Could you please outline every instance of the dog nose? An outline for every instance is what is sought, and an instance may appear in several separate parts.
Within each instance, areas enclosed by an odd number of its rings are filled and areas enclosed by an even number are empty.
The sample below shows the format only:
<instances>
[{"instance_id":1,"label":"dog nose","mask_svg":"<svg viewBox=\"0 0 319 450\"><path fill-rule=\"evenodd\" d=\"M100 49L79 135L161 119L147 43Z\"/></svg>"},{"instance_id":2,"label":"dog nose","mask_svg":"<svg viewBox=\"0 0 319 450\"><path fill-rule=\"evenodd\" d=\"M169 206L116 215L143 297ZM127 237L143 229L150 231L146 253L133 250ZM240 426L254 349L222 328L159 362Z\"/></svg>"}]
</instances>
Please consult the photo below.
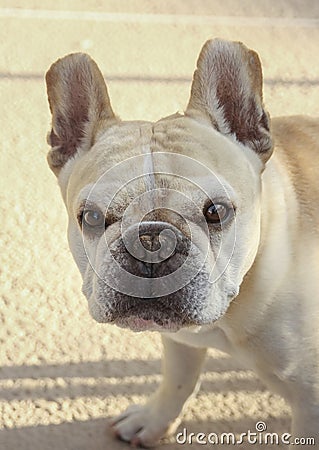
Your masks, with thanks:
<instances>
[{"instance_id":1,"label":"dog nose","mask_svg":"<svg viewBox=\"0 0 319 450\"><path fill-rule=\"evenodd\" d=\"M151 225L144 226L140 229L139 234L140 241L142 245L147 251L154 252L158 252L160 258L164 260L168 258L174 254L177 240L174 232L171 228L167 228L167 225L163 224L157 225L149 224Z\"/></svg>"},{"instance_id":2,"label":"dog nose","mask_svg":"<svg viewBox=\"0 0 319 450\"><path fill-rule=\"evenodd\" d=\"M159 239L159 235L156 230L151 231L151 232L143 234L139 233L139 238L142 245L146 250L153 252L159 250L161 246L160 243Z\"/></svg>"},{"instance_id":3,"label":"dog nose","mask_svg":"<svg viewBox=\"0 0 319 450\"><path fill-rule=\"evenodd\" d=\"M126 270L136 276L144 278L160 278L170 274L177 270L184 262L187 257L190 245L190 241L180 230L170 223L157 221L145 221L132 225L123 232L122 236L122 240L126 250L126 258L121 252L120 264Z\"/></svg>"},{"instance_id":4,"label":"dog nose","mask_svg":"<svg viewBox=\"0 0 319 450\"><path fill-rule=\"evenodd\" d=\"M143 222L130 227L123 236L123 240L127 250L133 257L145 263L159 263L164 261L174 255L180 232L171 224L164 222L153 221L155 222Z\"/></svg>"},{"instance_id":5,"label":"dog nose","mask_svg":"<svg viewBox=\"0 0 319 450\"><path fill-rule=\"evenodd\" d=\"M133 256L146 263L159 263L171 257L175 252L177 237L174 229L176 228L165 222L146 222L140 224L138 231L133 238Z\"/></svg>"}]
</instances>

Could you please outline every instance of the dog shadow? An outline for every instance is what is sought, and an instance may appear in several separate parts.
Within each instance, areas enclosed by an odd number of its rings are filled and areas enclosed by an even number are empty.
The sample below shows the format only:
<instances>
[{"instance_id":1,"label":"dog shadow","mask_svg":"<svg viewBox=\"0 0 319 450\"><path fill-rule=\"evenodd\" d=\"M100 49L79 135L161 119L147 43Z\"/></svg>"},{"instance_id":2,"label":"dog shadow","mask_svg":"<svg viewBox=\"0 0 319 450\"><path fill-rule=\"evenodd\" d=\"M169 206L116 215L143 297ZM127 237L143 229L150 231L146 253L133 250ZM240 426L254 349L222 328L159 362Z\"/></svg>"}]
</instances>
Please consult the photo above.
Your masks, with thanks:
<instances>
[{"instance_id":1,"label":"dog shadow","mask_svg":"<svg viewBox=\"0 0 319 450\"><path fill-rule=\"evenodd\" d=\"M132 398L142 396L147 398L156 388L160 379L160 359L156 360L124 360L71 363L63 365L17 366L0 368L0 381L4 382L4 387L0 392L2 402L23 402L32 401L39 408L45 408L41 402L54 403L56 399L70 398L75 399L97 396L105 406L102 417L96 418L93 411L91 420L80 420L72 416L67 422L62 418L63 423L51 423L32 426L23 426L7 428L0 431L0 449L5 450L123 450L129 448L128 444L115 439L110 430L108 424L114 412L114 398ZM177 433L182 433L183 437L176 441L176 435L163 440L161 449L174 450L181 448L197 450L203 448L203 444L197 442L197 435L202 432L207 436L211 433L232 433L239 435L249 430L256 432L256 422L263 420L267 425L267 431L280 434L289 431L290 418L286 406L278 401L278 397L271 395L252 372L242 367L231 358L210 356L205 365L202 376L202 386L196 398L191 400ZM62 382L43 387L41 379L62 380L67 376L68 384ZM34 380L31 386L24 387L23 380ZM275 404L273 414L269 413L269 402ZM86 383L86 379L94 379L94 385ZM265 403L268 411L267 416L263 415ZM120 411L126 408L127 404L120 405ZM215 448L220 448L225 446L211 445ZM142 382L135 382L141 378Z\"/></svg>"}]
</instances>

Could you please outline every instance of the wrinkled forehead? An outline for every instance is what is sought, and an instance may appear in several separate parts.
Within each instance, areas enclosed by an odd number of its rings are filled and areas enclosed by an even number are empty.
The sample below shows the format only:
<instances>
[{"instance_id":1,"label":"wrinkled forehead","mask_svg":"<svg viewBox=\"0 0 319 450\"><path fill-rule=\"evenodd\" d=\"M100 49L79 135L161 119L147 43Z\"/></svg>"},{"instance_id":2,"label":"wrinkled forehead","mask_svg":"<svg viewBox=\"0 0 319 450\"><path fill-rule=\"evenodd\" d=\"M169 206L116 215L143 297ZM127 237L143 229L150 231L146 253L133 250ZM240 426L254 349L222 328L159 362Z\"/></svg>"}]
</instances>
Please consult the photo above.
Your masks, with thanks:
<instances>
[{"instance_id":1,"label":"wrinkled forehead","mask_svg":"<svg viewBox=\"0 0 319 450\"><path fill-rule=\"evenodd\" d=\"M148 211L165 208L177 211L178 207L183 208L192 205L201 209L207 201L229 201L233 203L237 203L237 195L231 186L221 177L209 172L205 167L201 167L193 173L183 171L184 156L181 157L180 170L172 170L162 163L162 157L166 159L167 155L163 153L158 153L153 156L153 162L162 169L149 172L147 166L150 155L134 157L134 161L126 161L111 169L103 175L95 182L84 186L78 193L75 204L80 205L87 203L87 205L94 204L99 206L101 210L106 211L110 208L120 213L134 202L135 207ZM127 176L122 176L124 170ZM135 169L140 166L140 171Z\"/></svg>"},{"instance_id":2,"label":"wrinkled forehead","mask_svg":"<svg viewBox=\"0 0 319 450\"><path fill-rule=\"evenodd\" d=\"M75 196L85 198L89 195L92 200L103 197L106 204L115 196L130 198L148 191L158 191L152 197L163 195L163 189L166 189L166 197L175 190L193 198L200 197L221 198L227 196L234 196L238 185L247 184L247 176L255 177L252 165L243 150L211 128L184 117L178 117L171 119L164 119L154 124L146 122L134 122L122 123L111 128L104 133L95 145L78 163L75 177L71 177L69 185L69 198ZM256 158L250 150L252 159Z\"/></svg>"}]
</instances>

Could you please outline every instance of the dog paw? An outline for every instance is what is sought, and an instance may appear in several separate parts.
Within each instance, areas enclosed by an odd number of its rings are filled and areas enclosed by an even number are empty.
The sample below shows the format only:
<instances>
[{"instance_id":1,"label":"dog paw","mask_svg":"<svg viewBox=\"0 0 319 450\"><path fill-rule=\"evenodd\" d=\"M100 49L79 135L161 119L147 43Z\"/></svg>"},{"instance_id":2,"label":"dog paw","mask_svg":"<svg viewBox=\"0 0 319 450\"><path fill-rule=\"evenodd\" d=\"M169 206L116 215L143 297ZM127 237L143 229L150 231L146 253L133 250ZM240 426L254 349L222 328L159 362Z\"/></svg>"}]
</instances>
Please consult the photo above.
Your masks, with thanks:
<instances>
[{"instance_id":1,"label":"dog paw","mask_svg":"<svg viewBox=\"0 0 319 450\"><path fill-rule=\"evenodd\" d=\"M152 447L165 435L173 433L179 425L180 421L178 418L172 420L160 411L156 411L151 405L140 406L142 405L132 405L123 413L111 421L110 426L116 437L124 441L128 442L134 447Z\"/></svg>"}]
</instances>

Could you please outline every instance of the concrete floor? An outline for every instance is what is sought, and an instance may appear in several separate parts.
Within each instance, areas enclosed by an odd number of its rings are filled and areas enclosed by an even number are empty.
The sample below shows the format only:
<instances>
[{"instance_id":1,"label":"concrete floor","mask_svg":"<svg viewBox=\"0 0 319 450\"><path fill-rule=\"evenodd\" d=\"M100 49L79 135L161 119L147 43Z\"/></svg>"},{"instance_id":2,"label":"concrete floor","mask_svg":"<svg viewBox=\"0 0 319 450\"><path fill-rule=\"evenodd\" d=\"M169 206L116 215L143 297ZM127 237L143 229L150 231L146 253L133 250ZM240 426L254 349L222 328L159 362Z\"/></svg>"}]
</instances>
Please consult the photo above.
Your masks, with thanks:
<instances>
[{"instance_id":1,"label":"concrete floor","mask_svg":"<svg viewBox=\"0 0 319 450\"><path fill-rule=\"evenodd\" d=\"M66 215L55 179L46 164L46 134L49 129L50 119L43 77L50 64L62 55L76 51L87 51L98 63L107 80L113 107L123 119L156 119L185 108L188 98L191 78L200 48L207 39L216 36L241 41L258 52L263 63L265 83L265 101L271 115L309 114L319 116L319 2L315 0L242 1L230 0L161 0L157 1L137 0L75 0L67 2L60 0L0 0L0 113L1 121L0 184L1 212L0 321L0 450L118 450L127 448L126 444L115 441L106 431L107 419L117 414L132 402L144 402L160 380L160 340L158 335L147 333L142 335L95 323L90 317L81 290L80 278L67 246L66 235ZM272 433L289 431L289 409L280 398L268 392L251 372L218 351L211 351L203 373L202 389L186 411L183 424L191 432L244 432L255 427L257 420L264 420ZM166 450L175 450L177 445L173 439L166 441ZM199 449L203 446L192 444L183 448Z\"/></svg>"}]
</instances>

